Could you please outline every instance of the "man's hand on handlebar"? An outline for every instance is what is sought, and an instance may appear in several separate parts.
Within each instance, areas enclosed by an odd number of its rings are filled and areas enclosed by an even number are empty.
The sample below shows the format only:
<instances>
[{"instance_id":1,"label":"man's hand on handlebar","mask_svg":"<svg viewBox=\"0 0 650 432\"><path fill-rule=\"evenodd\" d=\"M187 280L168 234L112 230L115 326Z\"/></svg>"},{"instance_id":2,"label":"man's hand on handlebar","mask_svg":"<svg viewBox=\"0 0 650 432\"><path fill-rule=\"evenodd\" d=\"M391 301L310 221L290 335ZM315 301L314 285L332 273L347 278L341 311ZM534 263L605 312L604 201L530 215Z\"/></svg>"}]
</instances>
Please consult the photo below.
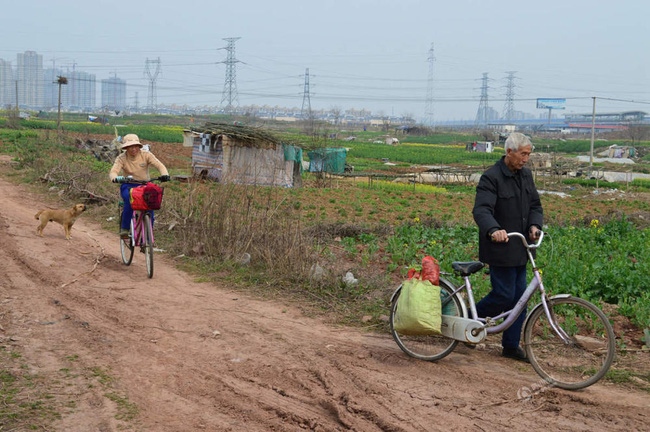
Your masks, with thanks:
<instances>
[{"instance_id":1,"label":"man's hand on handlebar","mask_svg":"<svg viewBox=\"0 0 650 432\"><path fill-rule=\"evenodd\" d=\"M125 177L123 176L117 176L116 178L111 181L114 183L124 183L125 179Z\"/></svg>"},{"instance_id":2,"label":"man's hand on handlebar","mask_svg":"<svg viewBox=\"0 0 650 432\"><path fill-rule=\"evenodd\" d=\"M170 181L170 176L168 175L161 175L159 178L161 182L166 182Z\"/></svg>"},{"instance_id":3,"label":"man's hand on handlebar","mask_svg":"<svg viewBox=\"0 0 650 432\"><path fill-rule=\"evenodd\" d=\"M541 234L541 230L536 226L534 226L534 225L530 227L529 232L529 237L532 242L536 242L539 238Z\"/></svg>"},{"instance_id":4,"label":"man's hand on handlebar","mask_svg":"<svg viewBox=\"0 0 650 432\"><path fill-rule=\"evenodd\" d=\"M508 242L509 240L506 230L499 230L495 231L490 235L491 241L496 242Z\"/></svg>"}]
</instances>

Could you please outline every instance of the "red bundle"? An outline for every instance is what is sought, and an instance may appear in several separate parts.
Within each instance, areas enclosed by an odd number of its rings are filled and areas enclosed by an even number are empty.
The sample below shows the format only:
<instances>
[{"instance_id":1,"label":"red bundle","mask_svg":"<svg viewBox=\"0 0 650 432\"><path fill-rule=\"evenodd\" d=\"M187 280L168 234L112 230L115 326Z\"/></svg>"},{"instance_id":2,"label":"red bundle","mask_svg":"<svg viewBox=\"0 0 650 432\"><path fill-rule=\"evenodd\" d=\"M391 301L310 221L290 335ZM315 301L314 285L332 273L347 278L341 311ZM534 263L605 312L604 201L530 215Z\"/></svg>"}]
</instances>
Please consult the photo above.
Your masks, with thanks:
<instances>
[{"instance_id":1,"label":"red bundle","mask_svg":"<svg viewBox=\"0 0 650 432\"><path fill-rule=\"evenodd\" d=\"M423 280L428 280L434 285L439 285L439 278L440 270L438 261L434 257L427 256L422 259L422 268L421 273L414 269L410 269L408 273L408 278L411 279L414 277Z\"/></svg>"}]
</instances>

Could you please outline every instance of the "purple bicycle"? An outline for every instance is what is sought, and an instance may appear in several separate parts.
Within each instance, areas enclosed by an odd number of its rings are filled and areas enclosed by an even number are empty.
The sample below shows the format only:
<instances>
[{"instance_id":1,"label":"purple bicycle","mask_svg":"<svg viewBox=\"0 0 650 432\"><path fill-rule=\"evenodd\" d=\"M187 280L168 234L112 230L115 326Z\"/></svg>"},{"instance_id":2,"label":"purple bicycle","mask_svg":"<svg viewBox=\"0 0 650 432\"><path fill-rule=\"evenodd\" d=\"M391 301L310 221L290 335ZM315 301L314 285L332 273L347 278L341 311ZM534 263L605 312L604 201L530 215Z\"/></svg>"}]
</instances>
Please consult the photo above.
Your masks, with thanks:
<instances>
[{"instance_id":1,"label":"purple bicycle","mask_svg":"<svg viewBox=\"0 0 650 432\"><path fill-rule=\"evenodd\" d=\"M532 266L533 277L523 295L513 309L494 317L478 318L470 280L470 276L484 268L483 262L453 262L452 267L456 275L463 278L464 283L457 286L441 276L439 281L442 309L442 334L412 335L398 332L393 328L397 313L397 303L401 290L401 284L393 294L390 316L391 334L398 345L408 356L427 361L440 360L452 352L459 342L478 345L488 335L502 332L511 326L524 309L534 294L539 291L541 295L541 302L530 311L523 326L523 344L532 367L549 385L571 390L582 389L595 383L607 373L615 357L615 334L607 317L597 306L583 299L566 294L550 296L545 291L539 269L535 265L532 251L540 246L544 237L543 231L536 244L528 244L525 236L519 233L508 233L508 237L518 237L526 248L529 262ZM469 309L465 303L464 296L469 304Z\"/></svg>"}]
</instances>

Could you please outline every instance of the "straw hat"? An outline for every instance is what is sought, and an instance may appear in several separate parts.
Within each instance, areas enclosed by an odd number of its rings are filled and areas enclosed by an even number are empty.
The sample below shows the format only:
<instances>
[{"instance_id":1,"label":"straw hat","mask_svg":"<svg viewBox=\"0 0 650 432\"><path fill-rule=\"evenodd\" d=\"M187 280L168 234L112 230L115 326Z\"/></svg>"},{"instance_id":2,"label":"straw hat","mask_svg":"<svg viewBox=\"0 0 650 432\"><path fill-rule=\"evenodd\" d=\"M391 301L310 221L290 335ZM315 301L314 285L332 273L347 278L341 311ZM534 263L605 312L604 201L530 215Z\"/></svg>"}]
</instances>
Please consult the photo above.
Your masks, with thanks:
<instances>
[{"instance_id":1,"label":"straw hat","mask_svg":"<svg viewBox=\"0 0 650 432\"><path fill-rule=\"evenodd\" d=\"M143 145L139 140L139 137L135 134L128 134L123 137L122 144L120 148L122 150L123 150L130 146L137 145L141 147L142 149Z\"/></svg>"}]
</instances>

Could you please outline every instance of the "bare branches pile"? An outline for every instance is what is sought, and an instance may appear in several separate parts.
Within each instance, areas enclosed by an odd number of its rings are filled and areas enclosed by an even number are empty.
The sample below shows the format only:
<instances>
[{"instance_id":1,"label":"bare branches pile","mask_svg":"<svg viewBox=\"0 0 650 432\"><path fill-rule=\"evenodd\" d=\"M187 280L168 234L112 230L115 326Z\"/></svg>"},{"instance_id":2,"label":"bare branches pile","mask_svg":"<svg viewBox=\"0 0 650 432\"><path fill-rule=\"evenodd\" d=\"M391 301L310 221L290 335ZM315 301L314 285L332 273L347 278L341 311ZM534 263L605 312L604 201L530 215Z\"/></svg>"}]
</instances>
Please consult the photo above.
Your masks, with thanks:
<instances>
[{"instance_id":1,"label":"bare branches pile","mask_svg":"<svg viewBox=\"0 0 650 432\"><path fill-rule=\"evenodd\" d=\"M225 135L234 140L238 141L239 143L248 147L254 147L265 148L274 147L282 143L277 137L265 130L248 126L209 122L206 122L203 127L194 129L197 132L207 133L221 135Z\"/></svg>"}]
</instances>

